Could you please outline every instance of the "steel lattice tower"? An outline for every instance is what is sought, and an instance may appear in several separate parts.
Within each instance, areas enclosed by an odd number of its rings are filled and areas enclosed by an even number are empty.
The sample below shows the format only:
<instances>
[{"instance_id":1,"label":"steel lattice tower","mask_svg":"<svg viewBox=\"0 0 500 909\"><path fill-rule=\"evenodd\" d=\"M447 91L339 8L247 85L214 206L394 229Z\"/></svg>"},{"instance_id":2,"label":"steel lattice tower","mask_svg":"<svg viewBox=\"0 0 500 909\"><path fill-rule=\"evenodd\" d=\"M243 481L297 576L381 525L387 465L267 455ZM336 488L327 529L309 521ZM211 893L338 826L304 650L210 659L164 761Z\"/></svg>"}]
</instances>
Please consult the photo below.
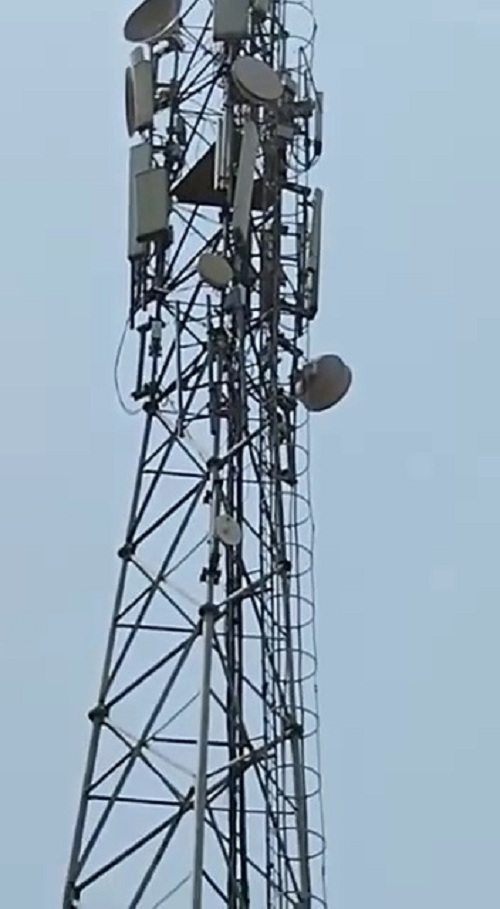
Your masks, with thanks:
<instances>
[{"instance_id":1,"label":"steel lattice tower","mask_svg":"<svg viewBox=\"0 0 500 909\"><path fill-rule=\"evenodd\" d=\"M321 193L309 188L309 172L321 153L322 97L313 83L312 58L316 25L307 0L194 0L182 10L175 0L147 0L128 19L124 35L135 44L126 78L127 122L131 137L129 242L130 294L127 327L138 347L133 404L144 426L111 624L97 703L90 712L91 734L62 909L157 909L161 906L306 907L324 903L324 841L317 746L316 669L312 567L312 522L308 484L308 409L323 409L306 398L308 328L317 311Z\"/></svg>"}]
</instances>

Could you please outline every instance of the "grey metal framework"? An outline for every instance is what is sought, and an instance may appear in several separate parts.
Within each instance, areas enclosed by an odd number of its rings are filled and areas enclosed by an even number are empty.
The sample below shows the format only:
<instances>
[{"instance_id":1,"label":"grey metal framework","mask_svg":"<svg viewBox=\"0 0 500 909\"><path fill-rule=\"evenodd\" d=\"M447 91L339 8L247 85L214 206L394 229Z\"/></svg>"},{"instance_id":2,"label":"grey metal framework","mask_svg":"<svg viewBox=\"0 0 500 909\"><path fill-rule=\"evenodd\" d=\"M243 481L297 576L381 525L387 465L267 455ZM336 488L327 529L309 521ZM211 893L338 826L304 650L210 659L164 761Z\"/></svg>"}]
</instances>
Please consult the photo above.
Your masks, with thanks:
<instances>
[{"instance_id":1,"label":"grey metal framework","mask_svg":"<svg viewBox=\"0 0 500 909\"><path fill-rule=\"evenodd\" d=\"M136 337L138 352L132 407L144 424L129 520L121 549L118 585L97 702L90 712L91 734L62 909L158 909L162 906L307 907L325 903L324 847L317 737L316 665L307 411L296 400L296 380L308 356L308 329L317 309L317 259L320 195L309 187L309 174L321 152L321 97L313 83L312 54L316 26L308 1L274 0L247 3L245 33L218 35L225 13L206 0L196 0L157 38L135 49L127 76L128 129L132 135L129 258L131 276L127 336ZM278 75L282 88L278 99L256 99L259 75L236 83L234 64L240 56L263 62ZM149 80L152 108L147 112Z\"/></svg>"}]
</instances>

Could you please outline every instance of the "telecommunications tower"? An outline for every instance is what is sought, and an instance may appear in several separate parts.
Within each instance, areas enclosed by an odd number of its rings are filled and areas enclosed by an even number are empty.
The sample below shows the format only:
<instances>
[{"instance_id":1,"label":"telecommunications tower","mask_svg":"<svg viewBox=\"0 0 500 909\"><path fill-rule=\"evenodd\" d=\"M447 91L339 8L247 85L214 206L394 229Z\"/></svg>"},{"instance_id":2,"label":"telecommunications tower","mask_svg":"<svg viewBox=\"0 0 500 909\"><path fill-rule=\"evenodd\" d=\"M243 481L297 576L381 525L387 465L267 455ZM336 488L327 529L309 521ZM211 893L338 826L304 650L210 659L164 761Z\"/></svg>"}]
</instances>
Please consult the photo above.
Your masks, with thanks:
<instances>
[{"instance_id":1,"label":"telecommunications tower","mask_svg":"<svg viewBox=\"0 0 500 909\"><path fill-rule=\"evenodd\" d=\"M130 138L129 240L130 290L126 333L135 336L138 357L130 381L132 409L140 414L143 430L129 519L120 553L119 579L97 701L89 713L91 732L62 909L159 909L165 907L256 909L310 909L324 905L324 840L317 742L316 667L308 440L309 412L329 409L345 395L352 379L348 367L334 354L310 358L307 331L318 310L322 191L309 186L310 171L322 152L322 97L313 78L313 48L316 25L309 0L191 0L145 0L127 19L124 37L134 46L126 73L126 116Z\"/></svg>"}]
</instances>

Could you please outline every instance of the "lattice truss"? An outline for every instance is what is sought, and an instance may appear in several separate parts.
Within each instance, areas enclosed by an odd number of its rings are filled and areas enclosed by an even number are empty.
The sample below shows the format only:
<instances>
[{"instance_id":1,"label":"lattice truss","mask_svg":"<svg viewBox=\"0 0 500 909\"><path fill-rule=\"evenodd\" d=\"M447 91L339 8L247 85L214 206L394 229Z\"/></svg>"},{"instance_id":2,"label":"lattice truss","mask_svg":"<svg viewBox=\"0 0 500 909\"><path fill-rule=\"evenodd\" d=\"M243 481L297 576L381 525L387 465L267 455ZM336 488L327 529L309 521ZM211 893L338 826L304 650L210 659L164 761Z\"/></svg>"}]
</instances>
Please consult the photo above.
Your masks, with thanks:
<instances>
[{"instance_id":1,"label":"lattice truss","mask_svg":"<svg viewBox=\"0 0 500 909\"><path fill-rule=\"evenodd\" d=\"M99 697L90 714L92 733L63 909L155 909L166 904L244 907L285 907L323 902L323 836L317 751L316 669L306 411L297 404L294 389L307 349L307 329L316 307L314 256L317 197L309 190L308 175L320 152L321 97L314 86L311 58L315 24L306 4L279 1L251 15L247 38L236 42L213 41L213 8L201 0L190 5L179 22L159 41L134 56L133 65L153 75L154 115L136 133L131 165L150 186L149 217L160 222L148 236L131 184L131 296L128 322L139 352L132 396L144 425L129 522L120 555L121 566ZM230 72L241 55L263 61L278 74L284 89L275 103L260 104L237 91ZM245 130L250 122L258 137L248 229L237 225L236 183L245 163ZM230 280L206 281L199 264L207 254L230 267ZM135 76L132 68L127 75L129 102ZM158 180L164 180L165 194L158 203Z\"/></svg>"}]
</instances>

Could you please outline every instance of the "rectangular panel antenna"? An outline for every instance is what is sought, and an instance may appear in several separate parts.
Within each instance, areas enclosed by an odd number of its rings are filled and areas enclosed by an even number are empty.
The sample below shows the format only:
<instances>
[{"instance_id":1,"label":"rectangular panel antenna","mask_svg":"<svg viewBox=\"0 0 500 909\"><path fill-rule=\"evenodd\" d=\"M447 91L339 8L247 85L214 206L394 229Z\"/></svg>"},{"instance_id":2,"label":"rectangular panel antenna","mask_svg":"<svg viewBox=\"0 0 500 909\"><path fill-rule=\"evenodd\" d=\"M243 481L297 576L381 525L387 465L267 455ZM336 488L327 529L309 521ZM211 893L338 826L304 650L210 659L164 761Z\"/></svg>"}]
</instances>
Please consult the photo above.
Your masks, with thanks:
<instances>
[{"instance_id":1,"label":"rectangular panel antenna","mask_svg":"<svg viewBox=\"0 0 500 909\"><path fill-rule=\"evenodd\" d=\"M320 188L314 191L312 207L313 207L311 229L309 241L309 251L307 263L307 279L308 291L306 301L306 313L309 318L314 318L318 310L319 300L319 287L321 248L321 237L322 213L324 193Z\"/></svg>"},{"instance_id":2,"label":"rectangular panel antenna","mask_svg":"<svg viewBox=\"0 0 500 909\"><path fill-rule=\"evenodd\" d=\"M259 136L256 124L248 119L244 127L240 152L234 198L233 228L236 240L246 242L248 235L256 165L259 146Z\"/></svg>"},{"instance_id":3,"label":"rectangular panel antenna","mask_svg":"<svg viewBox=\"0 0 500 909\"><path fill-rule=\"evenodd\" d=\"M132 67L132 76L134 91L134 125L136 130L139 130L151 127L153 123L154 113L154 89L153 68L152 61L143 58Z\"/></svg>"},{"instance_id":4,"label":"rectangular panel antenna","mask_svg":"<svg viewBox=\"0 0 500 909\"><path fill-rule=\"evenodd\" d=\"M131 146L129 154L129 206L128 229L128 256L129 260L142 257L147 254L147 244L138 241L137 209L137 193L136 178L139 173L146 171L150 168L152 161L152 149L150 144L146 142L135 146Z\"/></svg>"},{"instance_id":5,"label":"rectangular panel antenna","mask_svg":"<svg viewBox=\"0 0 500 909\"><path fill-rule=\"evenodd\" d=\"M314 153L317 158L322 154L323 142L323 118L324 96L324 92L316 92L316 100L314 118Z\"/></svg>"},{"instance_id":6,"label":"rectangular panel antenna","mask_svg":"<svg viewBox=\"0 0 500 909\"><path fill-rule=\"evenodd\" d=\"M217 125L217 137L215 149L214 164L214 184L216 189L220 191L224 191L228 188L229 176L228 149L227 133L228 133L227 115L225 114L219 117Z\"/></svg>"},{"instance_id":7,"label":"rectangular panel antenna","mask_svg":"<svg viewBox=\"0 0 500 909\"><path fill-rule=\"evenodd\" d=\"M249 16L250 0L214 0L213 9L213 32L214 40L226 42L237 41L247 37L249 30Z\"/></svg>"},{"instance_id":8,"label":"rectangular panel antenna","mask_svg":"<svg viewBox=\"0 0 500 909\"><path fill-rule=\"evenodd\" d=\"M137 206L137 239L142 242L160 238L168 232L170 209L170 198L168 188L168 171L163 168L153 168L136 175Z\"/></svg>"}]
</instances>

